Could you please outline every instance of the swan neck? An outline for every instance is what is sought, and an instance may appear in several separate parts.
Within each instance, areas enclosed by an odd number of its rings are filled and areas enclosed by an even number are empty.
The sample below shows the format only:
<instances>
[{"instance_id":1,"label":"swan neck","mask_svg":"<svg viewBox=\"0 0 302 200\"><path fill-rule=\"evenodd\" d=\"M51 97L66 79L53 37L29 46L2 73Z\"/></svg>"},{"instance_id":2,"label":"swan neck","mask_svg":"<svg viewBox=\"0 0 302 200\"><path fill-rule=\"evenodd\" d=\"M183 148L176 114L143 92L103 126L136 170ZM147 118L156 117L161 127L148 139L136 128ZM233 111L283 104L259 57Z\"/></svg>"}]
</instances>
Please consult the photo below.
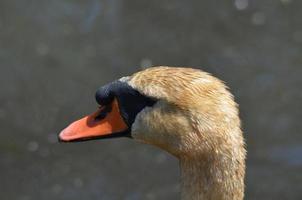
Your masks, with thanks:
<instances>
[{"instance_id":1,"label":"swan neck","mask_svg":"<svg viewBox=\"0 0 302 200\"><path fill-rule=\"evenodd\" d=\"M220 159L210 158L208 159L202 156L198 159L190 158L191 159L184 158L180 159L181 177L181 199L184 200L242 200L244 187L243 180L238 174L238 170L231 170L227 170L231 168L227 165L231 163L221 162L219 164Z\"/></svg>"}]
</instances>

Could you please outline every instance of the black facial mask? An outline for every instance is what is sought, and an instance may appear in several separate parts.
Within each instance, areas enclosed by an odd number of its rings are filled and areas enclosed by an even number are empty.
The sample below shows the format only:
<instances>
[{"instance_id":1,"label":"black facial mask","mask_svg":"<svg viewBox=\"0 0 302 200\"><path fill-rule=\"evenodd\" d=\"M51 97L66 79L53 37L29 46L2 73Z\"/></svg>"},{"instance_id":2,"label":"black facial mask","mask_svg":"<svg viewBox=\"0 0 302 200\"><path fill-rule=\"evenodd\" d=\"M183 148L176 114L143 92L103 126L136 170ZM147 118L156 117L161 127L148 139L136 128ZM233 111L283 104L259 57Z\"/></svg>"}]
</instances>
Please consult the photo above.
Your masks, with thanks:
<instances>
[{"instance_id":1,"label":"black facial mask","mask_svg":"<svg viewBox=\"0 0 302 200\"><path fill-rule=\"evenodd\" d=\"M96 100L98 104L104 106L108 105L112 102L115 97L118 102L120 111L123 118L128 127L131 127L134 121L135 121L136 115L146 107L152 107L156 103L156 99L149 97L145 96L125 82L119 81L115 81L108 84L98 89L95 95Z\"/></svg>"}]
</instances>

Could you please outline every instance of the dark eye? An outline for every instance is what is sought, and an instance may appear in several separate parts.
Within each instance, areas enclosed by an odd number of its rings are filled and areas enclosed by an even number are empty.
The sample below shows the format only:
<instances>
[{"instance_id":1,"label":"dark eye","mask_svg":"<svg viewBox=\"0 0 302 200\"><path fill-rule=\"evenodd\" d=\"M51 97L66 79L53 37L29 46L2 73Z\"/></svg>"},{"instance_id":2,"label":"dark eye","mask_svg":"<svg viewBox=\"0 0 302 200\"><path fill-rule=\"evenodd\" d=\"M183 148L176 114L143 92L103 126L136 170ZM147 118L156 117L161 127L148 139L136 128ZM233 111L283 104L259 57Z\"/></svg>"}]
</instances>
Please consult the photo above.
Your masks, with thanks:
<instances>
[{"instance_id":1,"label":"dark eye","mask_svg":"<svg viewBox=\"0 0 302 200\"><path fill-rule=\"evenodd\" d=\"M107 115L107 114L111 112L112 108L112 107L109 103L108 105L100 107L100 111L99 113L95 118L95 120L100 120L104 119Z\"/></svg>"}]
</instances>

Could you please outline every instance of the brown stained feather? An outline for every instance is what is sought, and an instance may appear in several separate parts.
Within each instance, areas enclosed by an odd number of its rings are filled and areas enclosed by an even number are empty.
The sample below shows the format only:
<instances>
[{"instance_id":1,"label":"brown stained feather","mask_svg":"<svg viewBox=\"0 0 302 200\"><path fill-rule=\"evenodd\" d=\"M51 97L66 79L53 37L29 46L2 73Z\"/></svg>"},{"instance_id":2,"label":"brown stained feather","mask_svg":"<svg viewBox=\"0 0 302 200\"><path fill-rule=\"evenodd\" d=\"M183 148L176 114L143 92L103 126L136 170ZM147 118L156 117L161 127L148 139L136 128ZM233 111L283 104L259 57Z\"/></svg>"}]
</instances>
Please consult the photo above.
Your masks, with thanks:
<instances>
[{"instance_id":1,"label":"brown stained feather","mask_svg":"<svg viewBox=\"0 0 302 200\"><path fill-rule=\"evenodd\" d=\"M237 105L232 96L223 82L207 73L197 69L187 68L181 68L161 66L162 67L152 67L140 72L135 73L129 78L128 83L145 95L159 99L159 101L154 107L144 109L137 117L132 127L132 134L135 139L157 146L169 152L179 158L180 162L182 178L182 199L195 200L207 199L223 200L243 200L244 192L245 160L246 154L244 140L241 131Z\"/></svg>"}]
</instances>

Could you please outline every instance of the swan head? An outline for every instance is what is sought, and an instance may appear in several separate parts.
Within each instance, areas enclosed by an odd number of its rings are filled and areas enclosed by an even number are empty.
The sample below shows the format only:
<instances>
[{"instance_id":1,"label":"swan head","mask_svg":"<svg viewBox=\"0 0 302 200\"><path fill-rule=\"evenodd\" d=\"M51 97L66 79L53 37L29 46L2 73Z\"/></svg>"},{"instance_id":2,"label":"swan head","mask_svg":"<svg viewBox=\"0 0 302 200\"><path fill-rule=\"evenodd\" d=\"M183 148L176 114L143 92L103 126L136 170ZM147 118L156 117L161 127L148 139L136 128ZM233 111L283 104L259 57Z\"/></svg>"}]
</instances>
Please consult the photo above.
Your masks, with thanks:
<instances>
[{"instance_id":1,"label":"swan head","mask_svg":"<svg viewBox=\"0 0 302 200\"><path fill-rule=\"evenodd\" d=\"M233 149L237 149L243 148L243 141L240 129L240 123L237 106L232 96L226 87L223 82L207 73L197 69L168 67L161 66L149 68L118 80L102 87L96 92L96 99L101 108L98 111L73 123L61 132L59 136L60 141L68 142L126 136L145 143L159 147L178 157L182 157L213 153L216 154L229 148Z\"/></svg>"}]
</instances>

